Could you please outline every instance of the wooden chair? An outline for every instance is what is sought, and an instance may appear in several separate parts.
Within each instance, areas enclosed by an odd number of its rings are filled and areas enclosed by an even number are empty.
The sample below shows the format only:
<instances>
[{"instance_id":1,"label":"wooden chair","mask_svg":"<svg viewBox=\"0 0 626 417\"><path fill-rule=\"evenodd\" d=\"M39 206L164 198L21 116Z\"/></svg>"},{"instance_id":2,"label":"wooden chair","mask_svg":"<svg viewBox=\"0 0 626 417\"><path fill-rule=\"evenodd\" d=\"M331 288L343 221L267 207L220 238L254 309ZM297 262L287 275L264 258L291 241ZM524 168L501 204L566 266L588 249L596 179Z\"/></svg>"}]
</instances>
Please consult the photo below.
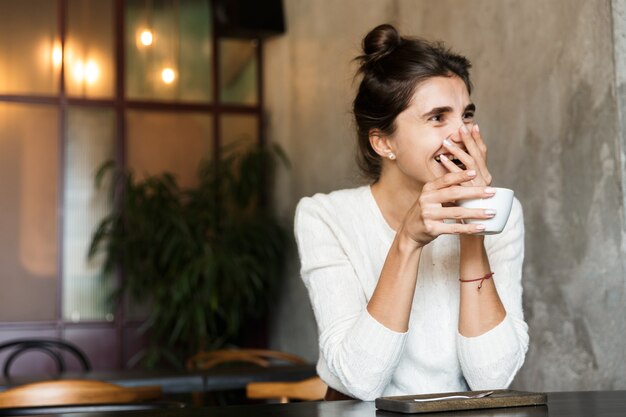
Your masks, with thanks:
<instances>
[{"instance_id":1,"label":"wooden chair","mask_svg":"<svg viewBox=\"0 0 626 417\"><path fill-rule=\"evenodd\" d=\"M292 400L314 401L323 400L328 387L318 376L295 382L256 382L247 384L246 391L247 397L251 399L278 399L282 403L286 403Z\"/></svg>"},{"instance_id":2,"label":"wooden chair","mask_svg":"<svg viewBox=\"0 0 626 417\"><path fill-rule=\"evenodd\" d=\"M220 366L224 366L235 365L243 363L251 364L262 367L268 367L273 364L287 363L299 365L304 365L309 363L304 359L296 355L279 351L264 349L224 349L201 352L189 358L186 363L187 370L209 369ZM211 405L224 405L231 402L221 397L219 392L214 395L207 395L203 393L193 393L193 402L195 406L204 406L207 402Z\"/></svg>"},{"instance_id":3,"label":"wooden chair","mask_svg":"<svg viewBox=\"0 0 626 417\"><path fill-rule=\"evenodd\" d=\"M267 367L274 363L284 363L299 364L303 365L308 363L305 359L293 354L273 350L261 349L224 349L198 353L187 360L186 365L188 370L208 369L222 364L239 362L250 363L263 367Z\"/></svg>"},{"instance_id":4,"label":"wooden chair","mask_svg":"<svg viewBox=\"0 0 626 417\"><path fill-rule=\"evenodd\" d=\"M55 380L31 383L9 389L0 393L0 408L33 407L48 406L98 404L112 404L131 403L157 399L162 396L161 388L157 386L145 387L123 387L107 382L91 380Z\"/></svg>"}]
</instances>

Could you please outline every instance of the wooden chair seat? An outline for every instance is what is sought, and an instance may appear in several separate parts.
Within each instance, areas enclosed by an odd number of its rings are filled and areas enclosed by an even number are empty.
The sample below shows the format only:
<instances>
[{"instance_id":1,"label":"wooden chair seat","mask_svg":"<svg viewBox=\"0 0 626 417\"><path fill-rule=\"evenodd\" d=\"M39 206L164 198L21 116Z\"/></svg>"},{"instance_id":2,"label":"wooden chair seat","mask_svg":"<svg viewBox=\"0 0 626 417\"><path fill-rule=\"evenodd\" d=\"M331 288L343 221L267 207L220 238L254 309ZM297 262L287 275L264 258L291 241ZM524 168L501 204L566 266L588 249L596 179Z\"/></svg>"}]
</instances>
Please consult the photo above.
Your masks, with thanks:
<instances>
[{"instance_id":1,"label":"wooden chair seat","mask_svg":"<svg viewBox=\"0 0 626 417\"><path fill-rule=\"evenodd\" d=\"M162 396L161 387L156 386L146 387L122 387L108 382L89 380L55 380L27 384L9 389L0 393L0 408L9 408L24 407L91 404L114 404L138 402L157 399Z\"/></svg>"},{"instance_id":2,"label":"wooden chair seat","mask_svg":"<svg viewBox=\"0 0 626 417\"><path fill-rule=\"evenodd\" d=\"M191 370L212 368L221 364L238 362L251 363L263 367L268 367L273 362L280 362L296 364L308 364L306 360L296 355L279 351L263 349L223 349L198 353L187 360L186 367Z\"/></svg>"},{"instance_id":3,"label":"wooden chair seat","mask_svg":"<svg viewBox=\"0 0 626 417\"><path fill-rule=\"evenodd\" d=\"M246 391L247 397L251 399L279 399L282 404L292 400L315 401L324 399L327 390L327 386L318 376L295 382L256 382L247 384Z\"/></svg>"},{"instance_id":4,"label":"wooden chair seat","mask_svg":"<svg viewBox=\"0 0 626 417\"><path fill-rule=\"evenodd\" d=\"M222 349L217 350L201 352L189 358L186 363L187 369L192 370L213 368L219 366L224 366L244 363L251 364L262 367L268 367L273 364L286 364L305 365L309 362L299 356L289 353L279 351L264 349ZM205 395L200 393L194 393L194 405L199 406L205 405L206 400ZM219 399L212 398L208 398L208 401L219 403ZM282 398L282 395L277 396Z\"/></svg>"}]
</instances>

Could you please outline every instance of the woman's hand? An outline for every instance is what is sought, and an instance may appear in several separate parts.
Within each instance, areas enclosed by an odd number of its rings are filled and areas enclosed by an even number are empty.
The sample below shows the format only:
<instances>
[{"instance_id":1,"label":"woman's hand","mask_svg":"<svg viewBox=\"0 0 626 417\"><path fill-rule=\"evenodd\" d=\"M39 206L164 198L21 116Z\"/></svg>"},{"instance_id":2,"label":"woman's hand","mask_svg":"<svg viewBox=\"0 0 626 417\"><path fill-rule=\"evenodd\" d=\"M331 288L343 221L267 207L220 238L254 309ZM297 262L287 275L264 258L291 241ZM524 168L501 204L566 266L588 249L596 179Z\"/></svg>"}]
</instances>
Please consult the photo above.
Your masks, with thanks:
<instances>
[{"instance_id":1,"label":"woman's hand","mask_svg":"<svg viewBox=\"0 0 626 417\"><path fill-rule=\"evenodd\" d=\"M444 140L444 145L448 151L462 162L466 170L474 170L477 174L474 179L463 184L469 186L486 186L490 185L492 181L492 177L486 165L487 152L487 148L480 134L478 125L474 125L469 128L464 124L458 132L454 133L451 138ZM463 170L443 155L441 159L443 165L451 172L462 172ZM466 152L455 143L459 142L457 138L465 145Z\"/></svg>"},{"instance_id":2,"label":"woman's hand","mask_svg":"<svg viewBox=\"0 0 626 417\"><path fill-rule=\"evenodd\" d=\"M459 169L455 172L454 171L425 184L419 197L406 215L399 232L416 243L418 248L424 246L441 234L466 234L471 235L483 231L485 226L479 224L445 223L444 219L454 219L459 220L468 218L479 219L487 219L494 216L482 209L469 209L452 205L458 200L476 198L487 198L494 195L495 190L485 186L463 186L461 185L473 181L479 181L477 171L473 169L463 170Z\"/></svg>"}]
</instances>

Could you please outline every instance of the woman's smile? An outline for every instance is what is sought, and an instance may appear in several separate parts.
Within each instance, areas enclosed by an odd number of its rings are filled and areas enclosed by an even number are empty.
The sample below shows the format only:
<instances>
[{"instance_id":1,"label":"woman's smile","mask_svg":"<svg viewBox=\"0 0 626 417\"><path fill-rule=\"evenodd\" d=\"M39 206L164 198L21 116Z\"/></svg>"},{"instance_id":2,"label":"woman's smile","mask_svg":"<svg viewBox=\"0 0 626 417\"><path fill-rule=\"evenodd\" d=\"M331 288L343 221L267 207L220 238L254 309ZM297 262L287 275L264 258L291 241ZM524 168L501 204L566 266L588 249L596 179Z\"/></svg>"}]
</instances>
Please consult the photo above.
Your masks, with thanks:
<instances>
[{"instance_id":1,"label":"woman's smile","mask_svg":"<svg viewBox=\"0 0 626 417\"><path fill-rule=\"evenodd\" d=\"M402 183L420 187L424 184L448 173L450 165L443 164L440 156L444 155L461 170L466 169L462 155L468 152L459 132L460 127L465 125L471 127L476 106L472 103L466 85L459 77L433 77L421 83L415 91L409 107L399 114L396 119L396 130L391 136L387 144L398 158L388 166L392 169L396 169L412 181ZM446 139L453 144L454 150L444 143Z\"/></svg>"},{"instance_id":2,"label":"woman's smile","mask_svg":"<svg viewBox=\"0 0 626 417\"><path fill-rule=\"evenodd\" d=\"M443 153L436 155L433 159L440 164L441 164L441 155L443 155L446 157L460 168L465 170L465 167L461 160L459 159L455 156L449 153Z\"/></svg>"}]
</instances>

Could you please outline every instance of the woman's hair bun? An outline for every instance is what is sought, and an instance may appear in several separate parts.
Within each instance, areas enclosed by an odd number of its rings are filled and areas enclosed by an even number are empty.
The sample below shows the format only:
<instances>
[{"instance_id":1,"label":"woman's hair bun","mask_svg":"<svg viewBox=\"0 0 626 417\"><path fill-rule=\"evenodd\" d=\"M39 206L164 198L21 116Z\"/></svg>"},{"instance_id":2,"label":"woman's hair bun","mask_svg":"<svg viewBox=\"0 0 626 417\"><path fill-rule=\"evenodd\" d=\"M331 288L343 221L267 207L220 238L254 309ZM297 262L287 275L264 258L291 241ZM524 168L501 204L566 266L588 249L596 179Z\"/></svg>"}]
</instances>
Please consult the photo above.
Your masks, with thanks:
<instances>
[{"instance_id":1,"label":"woman's hair bun","mask_svg":"<svg viewBox=\"0 0 626 417\"><path fill-rule=\"evenodd\" d=\"M393 52L401 43L402 39L399 33L395 27L389 24L382 24L371 30L365 37L362 44L363 54L357 58L361 63L362 71L367 67L376 63L386 56Z\"/></svg>"}]
</instances>

